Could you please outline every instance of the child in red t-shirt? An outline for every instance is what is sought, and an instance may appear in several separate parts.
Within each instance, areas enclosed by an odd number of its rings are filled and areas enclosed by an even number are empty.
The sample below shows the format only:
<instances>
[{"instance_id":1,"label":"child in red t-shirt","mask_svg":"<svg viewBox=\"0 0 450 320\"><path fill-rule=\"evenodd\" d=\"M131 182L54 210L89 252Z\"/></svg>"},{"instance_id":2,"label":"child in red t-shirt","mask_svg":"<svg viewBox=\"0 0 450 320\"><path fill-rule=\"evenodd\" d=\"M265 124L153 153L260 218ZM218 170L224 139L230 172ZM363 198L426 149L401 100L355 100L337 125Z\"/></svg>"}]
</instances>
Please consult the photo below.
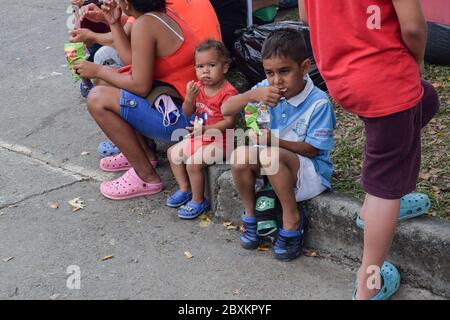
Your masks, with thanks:
<instances>
[{"instance_id":1,"label":"child in red t-shirt","mask_svg":"<svg viewBox=\"0 0 450 320\"><path fill-rule=\"evenodd\" d=\"M195 54L195 65L198 82L191 81L187 85L187 92L183 106L183 110L186 115L195 117L193 127L187 128L193 132L182 141L168 149L168 157L172 171L178 184L179 189L167 199L166 205L174 208L181 207L178 211L178 217L186 219L192 219L209 210L209 202L204 196L204 178L203 169L218 159L222 161L228 154L227 149L226 129L234 129L235 119L231 116L224 117L221 112L221 106L229 97L238 94L237 90L224 78L229 66L229 54L223 43L213 40L206 40L196 47ZM229 141L231 152L234 140Z\"/></svg>"}]
</instances>

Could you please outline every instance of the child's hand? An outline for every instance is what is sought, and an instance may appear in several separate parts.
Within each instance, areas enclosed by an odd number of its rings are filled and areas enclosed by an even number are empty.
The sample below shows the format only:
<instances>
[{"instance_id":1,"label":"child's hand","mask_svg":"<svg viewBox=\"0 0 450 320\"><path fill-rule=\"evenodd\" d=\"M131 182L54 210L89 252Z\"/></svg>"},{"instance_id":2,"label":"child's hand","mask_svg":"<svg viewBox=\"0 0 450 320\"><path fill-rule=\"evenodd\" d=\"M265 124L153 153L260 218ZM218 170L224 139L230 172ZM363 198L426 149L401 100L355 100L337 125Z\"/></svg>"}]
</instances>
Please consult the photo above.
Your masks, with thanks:
<instances>
[{"instance_id":1,"label":"child's hand","mask_svg":"<svg viewBox=\"0 0 450 320\"><path fill-rule=\"evenodd\" d=\"M85 61L75 61L73 67L76 73L82 78L90 79L97 78L101 66L97 64L91 62Z\"/></svg>"},{"instance_id":2,"label":"child's hand","mask_svg":"<svg viewBox=\"0 0 450 320\"><path fill-rule=\"evenodd\" d=\"M84 28L80 28L78 29L70 30L69 33L69 41L73 43L80 42L86 43L87 42L92 39L92 31L88 29Z\"/></svg>"},{"instance_id":3,"label":"child's hand","mask_svg":"<svg viewBox=\"0 0 450 320\"><path fill-rule=\"evenodd\" d=\"M88 4L88 5L81 7L80 12L80 21L83 21L83 19L86 19L93 22L102 23L108 23L105 19L104 13L103 12L96 4L92 3Z\"/></svg>"},{"instance_id":4,"label":"child's hand","mask_svg":"<svg viewBox=\"0 0 450 320\"><path fill-rule=\"evenodd\" d=\"M122 13L121 9L116 0L104 0L102 5L101 8L104 14L105 20L108 24L112 25L115 24L120 21L122 14Z\"/></svg>"},{"instance_id":5,"label":"child's hand","mask_svg":"<svg viewBox=\"0 0 450 320\"><path fill-rule=\"evenodd\" d=\"M85 0L71 0L71 2L70 0L71 4L76 6L81 7L84 5Z\"/></svg>"},{"instance_id":6,"label":"child's hand","mask_svg":"<svg viewBox=\"0 0 450 320\"><path fill-rule=\"evenodd\" d=\"M261 87L253 89L252 90L252 96L254 100L254 101L258 101L263 102L263 103L272 107L275 107L278 103L282 96L282 92L277 88L273 86L269 86L267 87Z\"/></svg>"},{"instance_id":7,"label":"child's hand","mask_svg":"<svg viewBox=\"0 0 450 320\"><path fill-rule=\"evenodd\" d=\"M193 80L187 83L186 92L186 99L192 101L196 99L200 92L199 84Z\"/></svg>"}]
</instances>

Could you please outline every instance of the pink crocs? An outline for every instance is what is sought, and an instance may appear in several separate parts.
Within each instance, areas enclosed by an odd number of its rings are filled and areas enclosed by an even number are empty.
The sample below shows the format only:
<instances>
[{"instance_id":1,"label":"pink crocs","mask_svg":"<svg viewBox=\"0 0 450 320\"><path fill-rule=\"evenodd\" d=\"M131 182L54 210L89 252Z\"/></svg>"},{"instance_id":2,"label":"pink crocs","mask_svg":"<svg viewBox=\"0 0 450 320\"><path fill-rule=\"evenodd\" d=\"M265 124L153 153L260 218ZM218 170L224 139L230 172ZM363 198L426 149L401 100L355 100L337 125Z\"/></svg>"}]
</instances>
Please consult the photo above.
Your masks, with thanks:
<instances>
[{"instance_id":1,"label":"pink crocs","mask_svg":"<svg viewBox=\"0 0 450 320\"><path fill-rule=\"evenodd\" d=\"M129 199L131 198L155 194L160 192L163 190L163 186L162 182L158 183L148 183L144 181L138 176L133 168L131 168L122 176L118 179L101 183L100 188L101 193L106 197L110 199L117 200Z\"/></svg>"},{"instance_id":2,"label":"pink crocs","mask_svg":"<svg viewBox=\"0 0 450 320\"><path fill-rule=\"evenodd\" d=\"M132 168L131 167L131 166L127 159L123 154L124 153L120 153L116 155L103 158L100 161L100 168L104 171L109 172L126 171ZM154 160L150 161L153 168L156 168L157 164L157 160Z\"/></svg>"}]
</instances>

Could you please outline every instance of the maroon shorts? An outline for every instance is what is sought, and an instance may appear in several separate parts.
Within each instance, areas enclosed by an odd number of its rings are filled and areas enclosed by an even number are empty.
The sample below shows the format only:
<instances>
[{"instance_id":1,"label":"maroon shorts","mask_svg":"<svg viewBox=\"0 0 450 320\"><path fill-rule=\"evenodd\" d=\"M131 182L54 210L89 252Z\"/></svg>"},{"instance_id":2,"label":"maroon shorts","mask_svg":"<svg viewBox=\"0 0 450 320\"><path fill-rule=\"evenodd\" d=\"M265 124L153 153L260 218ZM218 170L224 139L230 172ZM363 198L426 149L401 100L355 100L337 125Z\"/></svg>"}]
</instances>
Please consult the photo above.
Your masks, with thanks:
<instances>
[{"instance_id":1,"label":"maroon shorts","mask_svg":"<svg viewBox=\"0 0 450 320\"><path fill-rule=\"evenodd\" d=\"M439 101L436 91L429 83L422 81L424 92L423 99L415 106L407 110L387 116L376 118L369 118L361 117L365 125L366 139L364 154L364 160L362 172L362 187L368 194L385 199L398 199L406 194L415 190L421 161L421 129L429 122L439 109Z\"/></svg>"}]
</instances>

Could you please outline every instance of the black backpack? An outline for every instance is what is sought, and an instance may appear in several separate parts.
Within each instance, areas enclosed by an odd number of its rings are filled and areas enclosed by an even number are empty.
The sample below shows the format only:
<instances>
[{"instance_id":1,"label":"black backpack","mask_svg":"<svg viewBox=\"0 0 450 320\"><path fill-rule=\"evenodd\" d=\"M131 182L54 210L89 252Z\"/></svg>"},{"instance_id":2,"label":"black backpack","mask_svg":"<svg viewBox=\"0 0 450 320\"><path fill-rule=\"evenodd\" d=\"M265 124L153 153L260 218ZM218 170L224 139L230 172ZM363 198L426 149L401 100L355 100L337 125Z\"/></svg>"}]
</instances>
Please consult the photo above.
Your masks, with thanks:
<instances>
[{"instance_id":1,"label":"black backpack","mask_svg":"<svg viewBox=\"0 0 450 320\"><path fill-rule=\"evenodd\" d=\"M282 211L281 205L279 200L276 194L271 185L265 176L263 187L256 193L255 197L256 201L255 206L255 216L257 223L257 234L262 237L267 237L275 234L278 228Z\"/></svg>"}]
</instances>

